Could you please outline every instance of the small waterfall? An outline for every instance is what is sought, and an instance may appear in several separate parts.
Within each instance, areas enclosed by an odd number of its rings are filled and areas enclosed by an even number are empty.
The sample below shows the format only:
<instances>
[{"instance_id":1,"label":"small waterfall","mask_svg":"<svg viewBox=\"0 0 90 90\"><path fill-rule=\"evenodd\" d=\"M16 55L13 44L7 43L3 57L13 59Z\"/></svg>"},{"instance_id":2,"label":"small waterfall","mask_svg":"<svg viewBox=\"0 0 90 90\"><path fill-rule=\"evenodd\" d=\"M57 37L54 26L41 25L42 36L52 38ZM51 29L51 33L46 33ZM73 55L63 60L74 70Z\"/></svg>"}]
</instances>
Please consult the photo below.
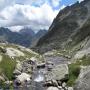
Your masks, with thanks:
<instances>
[{"instance_id":1,"label":"small waterfall","mask_svg":"<svg viewBox=\"0 0 90 90\"><path fill-rule=\"evenodd\" d=\"M36 82L40 82L44 81L44 76L42 72L40 71L39 70L34 80Z\"/></svg>"},{"instance_id":2,"label":"small waterfall","mask_svg":"<svg viewBox=\"0 0 90 90\"><path fill-rule=\"evenodd\" d=\"M39 71L36 71L36 74L35 72L33 76L35 77L33 77L32 86L35 86L31 89L34 90L45 90L43 86L44 78L45 80L44 76L43 71L42 73L39 69Z\"/></svg>"}]
</instances>

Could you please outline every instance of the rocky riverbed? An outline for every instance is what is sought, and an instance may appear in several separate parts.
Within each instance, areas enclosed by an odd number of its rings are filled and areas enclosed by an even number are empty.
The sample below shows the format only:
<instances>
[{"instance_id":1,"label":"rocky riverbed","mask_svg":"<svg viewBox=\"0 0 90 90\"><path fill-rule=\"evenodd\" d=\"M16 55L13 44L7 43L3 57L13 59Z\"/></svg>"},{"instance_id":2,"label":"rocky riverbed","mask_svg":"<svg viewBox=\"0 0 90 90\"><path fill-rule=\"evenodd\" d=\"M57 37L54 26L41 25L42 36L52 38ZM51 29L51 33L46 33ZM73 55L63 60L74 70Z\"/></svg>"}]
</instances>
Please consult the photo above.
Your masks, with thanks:
<instances>
[{"instance_id":1,"label":"rocky riverbed","mask_svg":"<svg viewBox=\"0 0 90 90\"><path fill-rule=\"evenodd\" d=\"M21 61L17 61L16 67L13 73L13 81L10 81L8 80L4 82L6 87L6 89L5 90L89 90L90 82L89 77L90 77L89 73L90 75L90 66L85 66L79 65L79 69L78 66L78 63L77 62L73 63L75 62L70 63L70 60L64 57L55 55L43 55L43 60L38 61L37 58L33 57L29 59L27 58L26 60L19 62ZM74 84L72 85L73 82L72 81L69 83L73 86L71 87L69 87L67 82L70 80L74 80L73 79L72 77L74 77L77 73L78 75L74 81ZM71 74L71 75L75 75L74 76L70 76L70 69L71 71L72 69ZM0 77L1 80L5 79L2 77ZM73 64L73 67L70 68L70 64L72 66ZM11 89L10 85L11 86L12 86L13 89ZM81 71L79 73L78 69L79 70Z\"/></svg>"},{"instance_id":2,"label":"rocky riverbed","mask_svg":"<svg viewBox=\"0 0 90 90\"><path fill-rule=\"evenodd\" d=\"M71 90L73 89L68 89L67 85L66 84L68 77L69 71L68 66L69 60L66 58L61 56L53 55L52 55L48 53L49 54L45 54L41 56L43 57L42 59L44 60L39 59L39 60L35 57L34 56L30 58L25 58L27 59L22 61L18 60L17 59L17 63L14 71L13 72L13 81L8 81L10 80L5 81L6 87L6 89L4 90L10 90L10 84L14 90ZM2 78L1 76L0 78Z\"/></svg>"},{"instance_id":3,"label":"rocky riverbed","mask_svg":"<svg viewBox=\"0 0 90 90\"><path fill-rule=\"evenodd\" d=\"M67 78L68 73L69 75L68 66L68 60L66 58L55 56L49 56L51 57L45 56L44 59L45 61L41 63L37 63L36 61L38 60L29 60L22 62L24 63L20 62L22 63L19 62L14 72L15 78L16 78L14 82L15 82L14 85L15 90L73 90L72 87L70 87L68 88L66 84Z\"/></svg>"}]
</instances>

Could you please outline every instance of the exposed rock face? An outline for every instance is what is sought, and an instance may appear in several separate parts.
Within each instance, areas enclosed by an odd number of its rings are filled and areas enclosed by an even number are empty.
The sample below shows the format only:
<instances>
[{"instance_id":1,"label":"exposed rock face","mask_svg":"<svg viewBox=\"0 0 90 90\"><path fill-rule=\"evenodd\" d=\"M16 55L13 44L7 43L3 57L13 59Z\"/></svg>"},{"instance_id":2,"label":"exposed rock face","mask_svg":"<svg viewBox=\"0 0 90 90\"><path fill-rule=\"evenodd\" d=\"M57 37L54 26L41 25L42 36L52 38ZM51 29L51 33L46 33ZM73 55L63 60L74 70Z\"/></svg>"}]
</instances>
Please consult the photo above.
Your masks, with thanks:
<instances>
[{"instance_id":1,"label":"exposed rock face","mask_svg":"<svg viewBox=\"0 0 90 90\"><path fill-rule=\"evenodd\" d=\"M77 45L82 42L83 43L85 44L81 47L80 48L80 49L84 47L85 49L84 45L85 47L86 43L84 43L86 38L90 36L90 22L89 24L90 20L90 0L86 0L80 3L78 1L76 4L69 6L64 9L60 11L56 18L54 20L50 28L49 29L48 33L40 39L38 43L35 48L41 53L46 53L44 52L49 51L53 49L60 49L67 48L71 48ZM89 43L88 45L89 45L90 45ZM86 46L88 47L90 47L88 46ZM90 38L89 39L90 41Z\"/></svg>"},{"instance_id":2,"label":"exposed rock face","mask_svg":"<svg viewBox=\"0 0 90 90\"><path fill-rule=\"evenodd\" d=\"M13 57L18 56L16 57L20 56L24 56L24 53L19 50L12 48L8 48L5 50L7 50L6 54L11 57Z\"/></svg>"},{"instance_id":3,"label":"exposed rock face","mask_svg":"<svg viewBox=\"0 0 90 90\"><path fill-rule=\"evenodd\" d=\"M90 66L85 66L87 67L82 67L78 80L77 79L76 83L74 87L74 90L90 90Z\"/></svg>"},{"instance_id":4,"label":"exposed rock face","mask_svg":"<svg viewBox=\"0 0 90 90\"><path fill-rule=\"evenodd\" d=\"M36 45L40 38L46 34L47 32L47 30L41 30L37 32L33 38L32 38L30 47L32 47L32 48Z\"/></svg>"},{"instance_id":5,"label":"exposed rock face","mask_svg":"<svg viewBox=\"0 0 90 90\"><path fill-rule=\"evenodd\" d=\"M53 80L61 80L67 77L65 76L68 75L69 71L68 73L68 66L66 64L62 64L60 65L59 65L53 68L52 71L47 73L46 77L46 81Z\"/></svg>"},{"instance_id":6,"label":"exposed rock face","mask_svg":"<svg viewBox=\"0 0 90 90\"><path fill-rule=\"evenodd\" d=\"M74 57L74 59L80 59L84 57L85 56L86 56L90 55L90 48L86 49L84 49L80 51L78 51Z\"/></svg>"},{"instance_id":7,"label":"exposed rock face","mask_svg":"<svg viewBox=\"0 0 90 90\"><path fill-rule=\"evenodd\" d=\"M75 54L74 59L80 59L85 56L90 56L90 36L86 38L83 42L82 44L81 42L81 45L82 49Z\"/></svg>"}]
</instances>

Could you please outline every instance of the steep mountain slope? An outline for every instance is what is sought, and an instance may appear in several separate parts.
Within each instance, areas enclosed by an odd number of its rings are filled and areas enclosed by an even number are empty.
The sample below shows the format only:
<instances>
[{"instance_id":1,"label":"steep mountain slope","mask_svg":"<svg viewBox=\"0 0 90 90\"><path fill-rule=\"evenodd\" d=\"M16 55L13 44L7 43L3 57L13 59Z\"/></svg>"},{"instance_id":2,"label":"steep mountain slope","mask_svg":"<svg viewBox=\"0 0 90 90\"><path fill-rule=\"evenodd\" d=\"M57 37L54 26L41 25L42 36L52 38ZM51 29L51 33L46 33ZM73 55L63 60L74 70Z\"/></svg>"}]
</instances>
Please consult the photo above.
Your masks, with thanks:
<instances>
[{"instance_id":1,"label":"steep mountain slope","mask_svg":"<svg viewBox=\"0 0 90 90\"><path fill-rule=\"evenodd\" d=\"M30 38L29 41L27 41L26 35L25 37L24 35L17 32L13 32L11 31L7 28L5 28L1 27L0 30L0 40L2 41L6 41L10 43L13 43L25 46L29 46L30 44ZM28 44L26 43L28 42ZM30 35L29 34L29 36L30 36Z\"/></svg>"},{"instance_id":2,"label":"steep mountain slope","mask_svg":"<svg viewBox=\"0 0 90 90\"><path fill-rule=\"evenodd\" d=\"M26 27L22 29L18 32L13 32L7 28L1 27L0 28L0 41L2 42L6 42L6 41L10 43L18 44L26 47L35 46L38 41L47 31L45 30L41 30L37 32L39 33L35 33L32 29Z\"/></svg>"},{"instance_id":3,"label":"steep mountain slope","mask_svg":"<svg viewBox=\"0 0 90 90\"><path fill-rule=\"evenodd\" d=\"M34 47L37 43L40 38L44 36L47 32L47 30L39 30L32 39L31 42L31 43L30 47Z\"/></svg>"},{"instance_id":4,"label":"steep mountain slope","mask_svg":"<svg viewBox=\"0 0 90 90\"><path fill-rule=\"evenodd\" d=\"M79 50L83 48L89 47L90 43L88 43L88 39L89 41L90 39L90 0L86 0L80 3L78 2L73 5L69 6L68 6L62 10L61 10L57 16L54 20L52 24L49 29L48 33L40 39L38 43L35 48L36 49L41 53L43 53L47 51L54 50L52 49L61 50L65 49L68 50L73 50L75 51L76 49ZM88 44L86 45L87 42Z\"/></svg>"},{"instance_id":5,"label":"steep mountain slope","mask_svg":"<svg viewBox=\"0 0 90 90\"><path fill-rule=\"evenodd\" d=\"M24 38L25 39L21 41L23 41L23 44L21 45L28 47L31 45L31 42L34 36L35 36L35 32L31 29L26 27L26 28L21 29L19 32L19 34L21 34Z\"/></svg>"},{"instance_id":6,"label":"steep mountain slope","mask_svg":"<svg viewBox=\"0 0 90 90\"><path fill-rule=\"evenodd\" d=\"M70 89L73 90L90 90L90 0L84 0L84 1L80 3L78 2L73 5L67 7L60 11L56 18L54 20L52 24L49 29L49 30L39 41L34 49L35 50L40 53L47 56L47 58L53 57L49 60L53 60L53 58L57 63L59 59L54 59L54 55L55 56L61 57L65 57L68 58L69 63L68 61L69 74L67 82L67 86L73 87L75 87ZM63 59L62 61L64 62ZM59 69L60 71L60 68Z\"/></svg>"},{"instance_id":7,"label":"steep mountain slope","mask_svg":"<svg viewBox=\"0 0 90 90\"><path fill-rule=\"evenodd\" d=\"M27 27L24 28L19 31L20 34L25 35L30 35L32 38L35 34L35 32L31 29Z\"/></svg>"}]
</instances>

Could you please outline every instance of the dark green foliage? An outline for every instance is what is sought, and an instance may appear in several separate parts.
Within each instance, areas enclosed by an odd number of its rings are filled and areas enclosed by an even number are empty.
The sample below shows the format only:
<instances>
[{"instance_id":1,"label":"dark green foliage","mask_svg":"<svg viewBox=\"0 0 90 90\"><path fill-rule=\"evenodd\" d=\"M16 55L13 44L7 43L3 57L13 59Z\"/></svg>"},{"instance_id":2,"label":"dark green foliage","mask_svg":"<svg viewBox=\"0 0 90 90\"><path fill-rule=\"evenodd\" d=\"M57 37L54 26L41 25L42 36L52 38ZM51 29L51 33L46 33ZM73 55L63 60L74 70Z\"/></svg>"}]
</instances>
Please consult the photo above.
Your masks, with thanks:
<instances>
[{"instance_id":1,"label":"dark green foliage","mask_svg":"<svg viewBox=\"0 0 90 90\"><path fill-rule=\"evenodd\" d=\"M90 57L86 56L85 56L81 59L76 61L76 63L73 63L69 65L69 79L67 83L69 86L73 86L76 80L77 79L80 72L80 66L83 65L81 66L86 66L90 65Z\"/></svg>"},{"instance_id":2,"label":"dark green foliage","mask_svg":"<svg viewBox=\"0 0 90 90\"><path fill-rule=\"evenodd\" d=\"M77 63L81 65L86 66L90 65L90 57L85 55L79 60L77 60Z\"/></svg>"}]
</instances>

